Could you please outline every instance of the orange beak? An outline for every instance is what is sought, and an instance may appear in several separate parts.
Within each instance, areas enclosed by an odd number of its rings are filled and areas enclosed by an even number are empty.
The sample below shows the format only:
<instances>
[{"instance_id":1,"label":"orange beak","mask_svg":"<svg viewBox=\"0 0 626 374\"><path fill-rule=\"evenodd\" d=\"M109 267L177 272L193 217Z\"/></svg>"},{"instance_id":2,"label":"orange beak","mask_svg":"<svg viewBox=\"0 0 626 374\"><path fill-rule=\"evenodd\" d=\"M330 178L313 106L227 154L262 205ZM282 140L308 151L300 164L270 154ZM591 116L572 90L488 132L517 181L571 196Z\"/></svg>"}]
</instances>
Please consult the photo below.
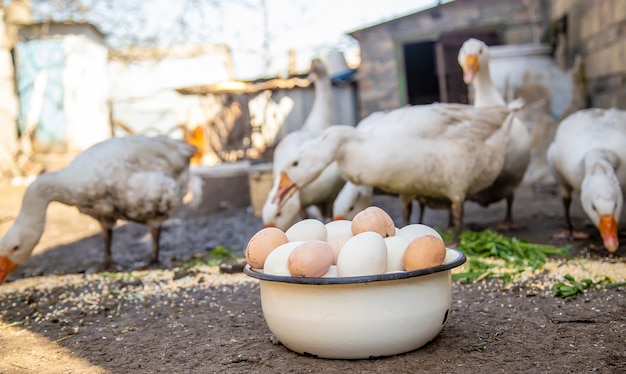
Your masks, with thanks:
<instances>
[{"instance_id":1,"label":"orange beak","mask_svg":"<svg viewBox=\"0 0 626 374\"><path fill-rule=\"evenodd\" d=\"M270 224L265 224L264 227L265 228L277 227L273 224L269 223Z\"/></svg>"},{"instance_id":2,"label":"orange beak","mask_svg":"<svg viewBox=\"0 0 626 374\"><path fill-rule=\"evenodd\" d=\"M332 220L335 221L343 220L347 220L348 219L344 216L333 216Z\"/></svg>"},{"instance_id":3,"label":"orange beak","mask_svg":"<svg viewBox=\"0 0 626 374\"><path fill-rule=\"evenodd\" d=\"M611 253L616 252L619 246L618 233L618 225L613 215L604 215L600 217L599 230L602 237L605 248Z\"/></svg>"},{"instance_id":4,"label":"orange beak","mask_svg":"<svg viewBox=\"0 0 626 374\"><path fill-rule=\"evenodd\" d=\"M478 57L476 54L466 55L465 62L463 68L464 75L463 76L464 82L467 84L471 83L474 79L475 76L479 69Z\"/></svg>"},{"instance_id":5,"label":"orange beak","mask_svg":"<svg viewBox=\"0 0 626 374\"><path fill-rule=\"evenodd\" d=\"M298 187L291 180L285 172L281 172L279 184L275 195L272 200L273 203L276 203L278 200L278 206L282 207L287 200L294 194L298 191Z\"/></svg>"},{"instance_id":6,"label":"orange beak","mask_svg":"<svg viewBox=\"0 0 626 374\"><path fill-rule=\"evenodd\" d=\"M1 257L0 258L0 283L1 285L8 276L18 265L5 256Z\"/></svg>"}]
</instances>

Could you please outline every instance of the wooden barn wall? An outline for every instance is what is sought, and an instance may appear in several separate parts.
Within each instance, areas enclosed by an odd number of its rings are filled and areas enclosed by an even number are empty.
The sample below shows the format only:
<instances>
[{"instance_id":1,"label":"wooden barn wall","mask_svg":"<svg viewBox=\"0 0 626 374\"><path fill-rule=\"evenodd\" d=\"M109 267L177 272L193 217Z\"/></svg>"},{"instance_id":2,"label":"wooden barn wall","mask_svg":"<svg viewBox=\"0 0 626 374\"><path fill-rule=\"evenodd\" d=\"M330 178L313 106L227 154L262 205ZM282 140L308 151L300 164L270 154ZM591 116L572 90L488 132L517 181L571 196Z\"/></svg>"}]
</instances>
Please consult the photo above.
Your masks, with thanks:
<instances>
[{"instance_id":1,"label":"wooden barn wall","mask_svg":"<svg viewBox=\"0 0 626 374\"><path fill-rule=\"evenodd\" d=\"M546 0L527 1L532 5L530 9L521 0L456 0L456 1L351 33L360 42L361 54L361 63L357 76L359 97L360 119L375 111L392 109L406 104L405 94L400 86L402 70L402 45L407 42L436 40L443 34L461 30L484 29L491 28L499 30L503 42L509 44L531 43L540 39L549 21L549 16L546 12L547 6Z\"/></svg>"},{"instance_id":2,"label":"wooden barn wall","mask_svg":"<svg viewBox=\"0 0 626 374\"><path fill-rule=\"evenodd\" d=\"M570 64L578 53L582 57L590 106L606 108L613 107L626 109L626 0L552 0L551 5L551 19L554 24L560 24L565 20L566 28L565 33L567 49L566 53L567 59L566 63Z\"/></svg>"}]
</instances>

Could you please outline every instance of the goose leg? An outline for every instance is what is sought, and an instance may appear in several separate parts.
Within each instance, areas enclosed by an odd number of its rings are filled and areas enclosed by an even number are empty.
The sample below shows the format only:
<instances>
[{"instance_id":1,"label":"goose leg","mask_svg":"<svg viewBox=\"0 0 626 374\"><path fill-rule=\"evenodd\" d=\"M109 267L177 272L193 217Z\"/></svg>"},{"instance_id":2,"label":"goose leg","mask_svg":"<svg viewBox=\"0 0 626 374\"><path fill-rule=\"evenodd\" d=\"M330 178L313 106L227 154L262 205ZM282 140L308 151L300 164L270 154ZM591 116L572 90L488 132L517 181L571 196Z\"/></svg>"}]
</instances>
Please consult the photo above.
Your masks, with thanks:
<instances>
[{"instance_id":1,"label":"goose leg","mask_svg":"<svg viewBox=\"0 0 626 374\"><path fill-rule=\"evenodd\" d=\"M401 225L405 226L409 224L411 215L412 213L412 204L413 198L407 198L401 197L402 209L402 218L403 224Z\"/></svg>"},{"instance_id":2,"label":"goose leg","mask_svg":"<svg viewBox=\"0 0 626 374\"><path fill-rule=\"evenodd\" d=\"M571 218L570 210L572 198L572 190L568 188L562 188L562 201L564 209L564 213L567 229L566 233L559 232L552 236L556 238L581 239L588 239L590 234L580 231L576 231L573 226Z\"/></svg>"},{"instance_id":3,"label":"goose leg","mask_svg":"<svg viewBox=\"0 0 626 374\"><path fill-rule=\"evenodd\" d=\"M455 248L459 243L459 239L461 232L463 228L463 202L453 202L451 205L451 210L453 215L454 221L454 234L452 242L447 244Z\"/></svg>"},{"instance_id":4,"label":"goose leg","mask_svg":"<svg viewBox=\"0 0 626 374\"><path fill-rule=\"evenodd\" d=\"M114 263L112 259L111 247L112 239L112 228L108 227L108 228L103 227L104 250L104 261L103 265L105 269L109 269L115 267Z\"/></svg>"},{"instance_id":5,"label":"goose leg","mask_svg":"<svg viewBox=\"0 0 626 374\"><path fill-rule=\"evenodd\" d=\"M506 196L506 213L504 221L496 225L496 230L508 231L506 230L516 229L520 227L517 223L515 223L513 219L512 210L514 198L514 194L509 194L511 195Z\"/></svg>"},{"instance_id":6,"label":"goose leg","mask_svg":"<svg viewBox=\"0 0 626 374\"><path fill-rule=\"evenodd\" d=\"M113 232L113 225L106 223L100 222L104 243L104 261L98 265L92 266L86 269L86 273L95 273L105 271L118 271L122 269L113 261L111 248Z\"/></svg>"},{"instance_id":7,"label":"goose leg","mask_svg":"<svg viewBox=\"0 0 626 374\"><path fill-rule=\"evenodd\" d=\"M158 263L159 261L159 245L161 230L161 226L156 226L158 227L152 227L151 229L152 243L152 251L150 260L147 266L152 266Z\"/></svg>"},{"instance_id":8,"label":"goose leg","mask_svg":"<svg viewBox=\"0 0 626 374\"><path fill-rule=\"evenodd\" d=\"M423 202L419 202L420 213L419 214L418 223L422 224L424 223L424 219L425 209L426 207L424 203Z\"/></svg>"},{"instance_id":9,"label":"goose leg","mask_svg":"<svg viewBox=\"0 0 626 374\"><path fill-rule=\"evenodd\" d=\"M570 238L575 239L589 239L589 234L585 232L581 231L575 230L572 223L570 211L571 201L572 200L571 196L571 192L570 190L566 197L564 196L563 202L566 207L565 213L566 219L567 227L569 231Z\"/></svg>"},{"instance_id":10,"label":"goose leg","mask_svg":"<svg viewBox=\"0 0 626 374\"><path fill-rule=\"evenodd\" d=\"M156 227L151 227L150 231L152 239L152 250L150 260L144 265L134 268L134 270L144 270L149 269L155 265L159 264L159 243L161 231L161 225Z\"/></svg>"}]
</instances>

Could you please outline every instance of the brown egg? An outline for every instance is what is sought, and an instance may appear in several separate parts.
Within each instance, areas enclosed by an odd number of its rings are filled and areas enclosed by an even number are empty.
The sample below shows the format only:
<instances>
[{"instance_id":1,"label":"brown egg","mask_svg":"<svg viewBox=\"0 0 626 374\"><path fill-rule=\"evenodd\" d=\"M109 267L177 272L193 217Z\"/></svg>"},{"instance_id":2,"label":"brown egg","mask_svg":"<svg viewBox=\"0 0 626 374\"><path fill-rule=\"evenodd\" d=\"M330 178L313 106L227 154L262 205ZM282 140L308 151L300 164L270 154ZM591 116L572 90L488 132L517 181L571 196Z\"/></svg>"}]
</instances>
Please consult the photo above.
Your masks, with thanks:
<instances>
[{"instance_id":1,"label":"brown egg","mask_svg":"<svg viewBox=\"0 0 626 374\"><path fill-rule=\"evenodd\" d=\"M268 227L257 232L249 241L245 251L246 262L253 268L260 269L264 267L264 263L269 253L279 246L288 242L288 239L284 231L274 227Z\"/></svg>"},{"instance_id":2,"label":"brown egg","mask_svg":"<svg viewBox=\"0 0 626 374\"><path fill-rule=\"evenodd\" d=\"M445 243L440 238L433 235L425 235L416 238L410 242L405 251L403 259L405 270L409 271L427 268L437 266L443 264L446 254L446 250Z\"/></svg>"},{"instance_id":3,"label":"brown egg","mask_svg":"<svg viewBox=\"0 0 626 374\"><path fill-rule=\"evenodd\" d=\"M290 274L297 277L320 277L326 273L332 264L334 256L334 252L328 243L318 240L312 240L304 243L293 249L289 255L288 260L288 266Z\"/></svg>"},{"instance_id":4,"label":"brown egg","mask_svg":"<svg viewBox=\"0 0 626 374\"><path fill-rule=\"evenodd\" d=\"M391 217L381 208L375 206L371 206L360 212L353 218L351 227L353 236L363 232L370 231L376 232L384 238L394 236L396 231L395 225Z\"/></svg>"}]
</instances>

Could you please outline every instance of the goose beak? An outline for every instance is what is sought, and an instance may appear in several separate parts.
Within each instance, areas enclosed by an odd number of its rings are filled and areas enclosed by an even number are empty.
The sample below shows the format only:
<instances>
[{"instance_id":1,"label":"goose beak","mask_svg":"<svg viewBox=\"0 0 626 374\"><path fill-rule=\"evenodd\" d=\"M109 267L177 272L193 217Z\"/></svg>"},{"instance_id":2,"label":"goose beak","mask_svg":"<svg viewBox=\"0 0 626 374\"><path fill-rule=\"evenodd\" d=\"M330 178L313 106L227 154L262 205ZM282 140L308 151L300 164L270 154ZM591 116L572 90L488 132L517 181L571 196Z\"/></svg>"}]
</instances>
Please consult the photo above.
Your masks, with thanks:
<instances>
[{"instance_id":1,"label":"goose beak","mask_svg":"<svg viewBox=\"0 0 626 374\"><path fill-rule=\"evenodd\" d=\"M268 223L269 224L265 224L264 227L265 228L269 228L276 227L274 224Z\"/></svg>"},{"instance_id":2,"label":"goose beak","mask_svg":"<svg viewBox=\"0 0 626 374\"><path fill-rule=\"evenodd\" d=\"M604 215L600 217L599 230L601 234L605 248L611 253L616 252L619 246L618 233L618 225L613 215Z\"/></svg>"},{"instance_id":3,"label":"goose beak","mask_svg":"<svg viewBox=\"0 0 626 374\"><path fill-rule=\"evenodd\" d=\"M282 207L289 198L298 191L297 185L291 181L287 174L283 171L280 175L280 179L278 188L272 200L272 204L278 202L279 208Z\"/></svg>"},{"instance_id":4,"label":"goose beak","mask_svg":"<svg viewBox=\"0 0 626 374\"><path fill-rule=\"evenodd\" d=\"M333 216L332 220L335 221L343 220L347 220L348 219L344 216L339 215L337 216Z\"/></svg>"},{"instance_id":5,"label":"goose beak","mask_svg":"<svg viewBox=\"0 0 626 374\"><path fill-rule=\"evenodd\" d=\"M1 285L8 276L18 265L5 256L1 256L3 257L0 257L0 283Z\"/></svg>"},{"instance_id":6,"label":"goose beak","mask_svg":"<svg viewBox=\"0 0 626 374\"><path fill-rule=\"evenodd\" d=\"M465 83L468 84L473 81L476 74L479 69L478 56L475 54L470 54L465 57L465 61L463 67L463 71L464 73L463 78Z\"/></svg>"}]
</instances>

